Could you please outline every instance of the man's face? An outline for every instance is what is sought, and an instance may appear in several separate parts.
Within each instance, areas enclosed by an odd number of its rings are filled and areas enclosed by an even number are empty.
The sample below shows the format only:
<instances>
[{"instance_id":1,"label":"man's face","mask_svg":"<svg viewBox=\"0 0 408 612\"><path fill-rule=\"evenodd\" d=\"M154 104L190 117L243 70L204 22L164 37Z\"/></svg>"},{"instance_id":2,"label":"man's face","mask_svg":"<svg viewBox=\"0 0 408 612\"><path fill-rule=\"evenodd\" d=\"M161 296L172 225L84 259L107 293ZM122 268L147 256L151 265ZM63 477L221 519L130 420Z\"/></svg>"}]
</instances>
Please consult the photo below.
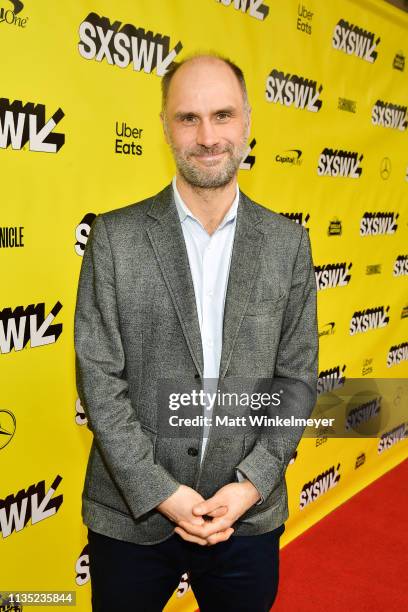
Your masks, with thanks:
<instances>
[{"instance_id":1,"label":"man's face","mask_svg":"<svg viewBox=\"0 0 408 612\"><path fill-rule=\"evenodd\" d=\"M196 187L213 189L227 185L236 174L245 152L249 131L249 110L245 109L242 91L237 78L227 64L215 59L194 59L181 66L172 79L169 89L165 117L162 117L166 139L172 150L178 171L188 183Z\"/></svg>"}]
</instances>

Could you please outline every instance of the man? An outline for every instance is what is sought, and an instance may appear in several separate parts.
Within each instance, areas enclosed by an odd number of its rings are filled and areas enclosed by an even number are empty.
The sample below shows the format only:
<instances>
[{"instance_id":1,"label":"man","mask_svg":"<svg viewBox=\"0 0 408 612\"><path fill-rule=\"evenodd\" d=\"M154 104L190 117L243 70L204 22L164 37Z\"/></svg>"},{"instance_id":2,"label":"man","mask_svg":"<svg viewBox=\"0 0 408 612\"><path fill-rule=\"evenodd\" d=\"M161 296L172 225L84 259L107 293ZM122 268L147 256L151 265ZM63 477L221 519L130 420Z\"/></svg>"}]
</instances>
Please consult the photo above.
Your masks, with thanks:
<instances>
[{"instance_id":1,"label":"man","mask_svg":"<svg viewBox=\"0 0 408 612\"><path fill-rule=\"evenodd\" d=\"M280 431L278 426L233 431L232 435L216 435L208 425L188 435L163 435L160 426L165 411L158 391L164 379L182 380L191 388L209 389L213 380L226 383L243 377L252 381L269 380L269 388L280 395L279 415L310 416L316 398L317 362L316 287L308 233L304 228L250 200L237 186L237 172L245 151L250 129L250 109L242 71L230 61L214 54L193 56L171 68L162 80L162 119L165 137L173 153L178 171L171 184L147 200L98 215L92 226L81 268L75 317L75 341L78 391L94 436L84 485L82 513L88 531L93 610L102 611L121 609L162 610L186 570L201 611L267 611L274 602L278 583L279 539L288 515L285 471L302 435L303 427Z\"/></svg>"}]
</instances>

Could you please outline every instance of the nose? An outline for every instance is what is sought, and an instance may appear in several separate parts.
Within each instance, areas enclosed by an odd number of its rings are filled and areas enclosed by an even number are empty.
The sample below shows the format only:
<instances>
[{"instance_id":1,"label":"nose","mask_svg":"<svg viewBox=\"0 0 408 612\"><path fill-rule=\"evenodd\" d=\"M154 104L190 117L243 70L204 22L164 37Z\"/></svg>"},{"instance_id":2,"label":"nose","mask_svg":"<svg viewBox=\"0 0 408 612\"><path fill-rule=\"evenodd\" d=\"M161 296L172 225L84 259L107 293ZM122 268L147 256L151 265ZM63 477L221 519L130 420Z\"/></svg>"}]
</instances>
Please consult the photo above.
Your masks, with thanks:
<instances>
[{"instance_id":1,"label":"nose","mask_svg":"<svg viewBox=\"0 0 408 612\"><path fill-rule=\"evenodd\" d=\"M216 131L216 127L212 124L210 119L204 118L200 123L197 130L196 136L197 144L199 144L207 147L211 147L215 145L219 142L219 138Z\"/></svg>"}]
</instances>

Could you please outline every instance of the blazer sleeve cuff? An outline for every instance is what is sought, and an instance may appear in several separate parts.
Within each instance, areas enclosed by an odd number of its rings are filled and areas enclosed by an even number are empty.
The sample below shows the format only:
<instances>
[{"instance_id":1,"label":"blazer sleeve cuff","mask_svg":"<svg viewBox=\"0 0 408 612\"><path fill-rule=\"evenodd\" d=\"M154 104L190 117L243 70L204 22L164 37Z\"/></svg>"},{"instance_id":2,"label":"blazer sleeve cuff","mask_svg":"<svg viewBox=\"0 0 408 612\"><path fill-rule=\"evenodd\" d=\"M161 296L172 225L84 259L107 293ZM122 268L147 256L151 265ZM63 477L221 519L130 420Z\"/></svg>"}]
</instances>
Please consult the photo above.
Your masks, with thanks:
<instances>
[{"instance_id":1,"label":"blazer sleeve cuff","mask_svg":"<svg viewBox=\"0 0 408 612\"><path fill-rule=\"evenodd\" d=\"M238 469L236 469L236 476L239 482L242 482L246 480L250 480ZM259 501L255 503L255 505L259 505L263 503L264 499L264 498L261 492L257 489L260 495L261 496Z\"/></svg>"},{"instance_id":2,"label":"blazer sleeve cuff","mask_svg":"<svg viewBox=\"0 0 408 612\"><path fill-rule=\"evenodd\" d=\"M240 463L236 468L236 473L241 472L257 489L261 495L261 500L264 501L278 485L283 476L282 471L282 464L277 458L273 457L269 451L258 441L250 453Z\"/></svg>"}]
</instances>

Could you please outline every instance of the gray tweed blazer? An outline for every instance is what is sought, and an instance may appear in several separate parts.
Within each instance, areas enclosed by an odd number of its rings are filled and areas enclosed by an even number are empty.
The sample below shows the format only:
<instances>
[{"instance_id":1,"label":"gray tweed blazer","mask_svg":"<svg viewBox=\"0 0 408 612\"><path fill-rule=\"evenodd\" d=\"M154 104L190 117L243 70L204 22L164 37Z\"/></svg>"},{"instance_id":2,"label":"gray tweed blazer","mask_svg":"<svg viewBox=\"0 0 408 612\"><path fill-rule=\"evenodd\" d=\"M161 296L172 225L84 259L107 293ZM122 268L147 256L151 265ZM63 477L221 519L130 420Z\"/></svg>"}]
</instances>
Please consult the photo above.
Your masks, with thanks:
<instances>
[{"instance_id":1,"label":"gray tweed blazer","mask_svg":"<svg viewBox=\"0 0 408 612\"><path fill-rule=\"evenodd\" d=\"M157 543L169 538L175 525L156 510L156 506L174 492L180 483L193 487L206 499L227 483L236 481L236 467L259 489L265 501L252 507L236 522L234 536L261 534L282 525L289 516L285 472L303 433L304 427L267 427L240 431L237 426L232 435L214 435L212 429L203 460L200 465L201 436L199 428L188 436L164 436L158 426L164 409L157 393L163 379L180 379L193 387L202 384L203 368L202 346L193 284L182 230L170 183L160 193L141 202L99 214L93 222L83 258L76 300L74 332L77 388L93 436L82 495L82 517L85 525L96 531L117 539L143 544ZM282 399L278 412L280 416L310 417L316 400L318 341L316 307L316 285L309 237L305 228L254 202L241 191L225 304L219 381L268 379Z\"/></svg>"}]
</instances>

